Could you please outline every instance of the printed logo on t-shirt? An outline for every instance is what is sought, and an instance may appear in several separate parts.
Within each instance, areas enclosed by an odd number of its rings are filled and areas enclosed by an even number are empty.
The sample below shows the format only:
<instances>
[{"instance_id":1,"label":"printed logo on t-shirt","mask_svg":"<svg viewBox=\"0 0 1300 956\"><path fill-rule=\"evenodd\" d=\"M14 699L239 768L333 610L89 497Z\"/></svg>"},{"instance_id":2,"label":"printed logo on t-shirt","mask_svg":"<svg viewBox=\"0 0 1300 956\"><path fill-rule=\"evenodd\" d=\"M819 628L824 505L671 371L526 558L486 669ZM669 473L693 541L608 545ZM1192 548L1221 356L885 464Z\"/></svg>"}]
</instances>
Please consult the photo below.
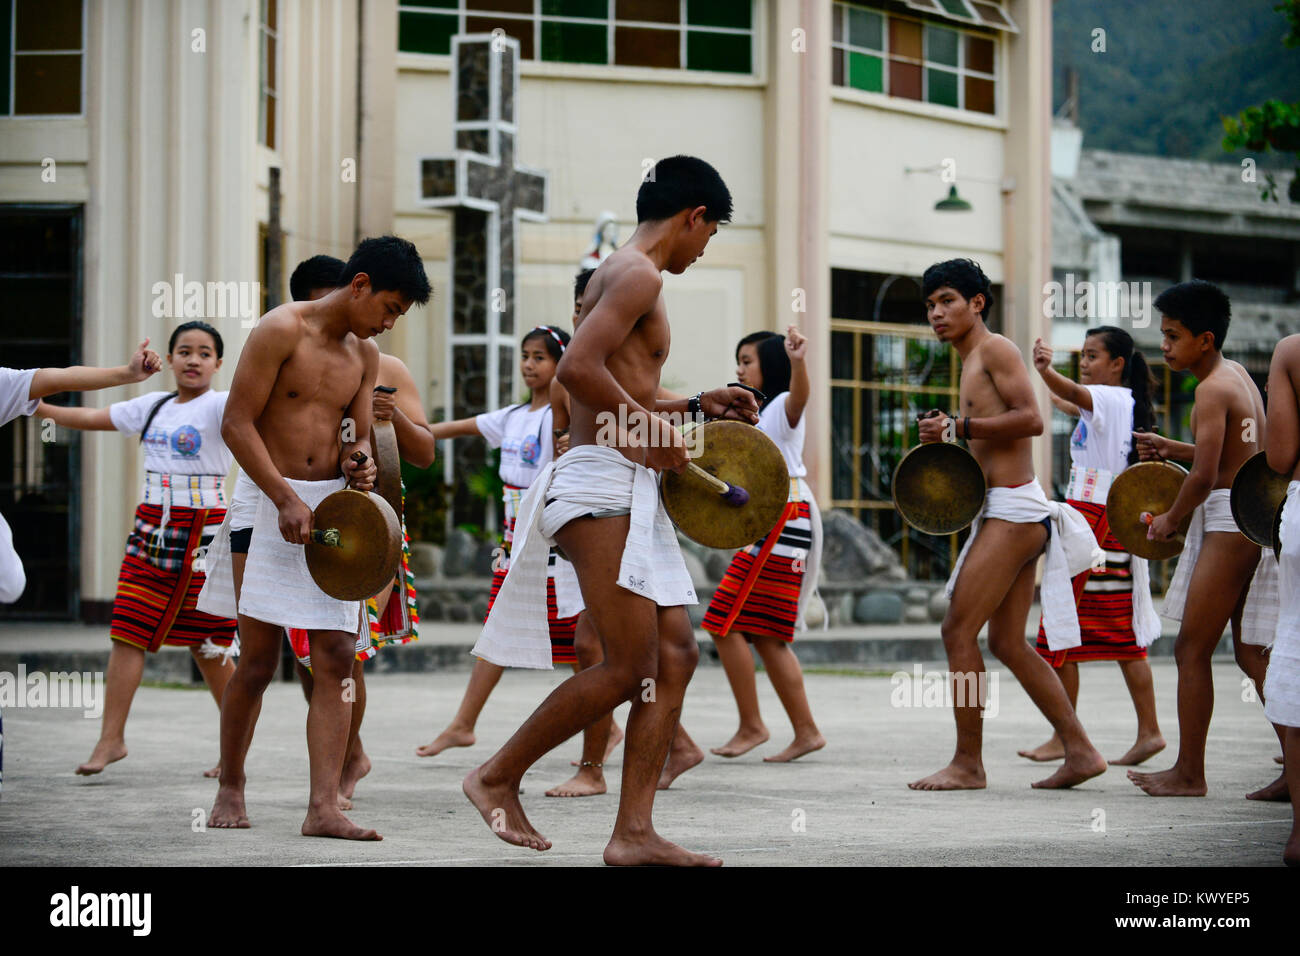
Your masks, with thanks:
<instances>
[{"instance_id":1,"label":"printed logo on t-shirt","mask_svg":"<svg viewBox=\"0 0 1300 956\"><path fill-rule=\"evenodd\" d=\"M198 455L201 444L201 434L196 428L190 425L183 425L174 432L171 437L171 446L174 452L184 457L192 457Z\"/></svg>"},{"instance_id":2,"label":"printed logo on t-shirt","mask_svg":"<svg viewBox=\"0 0 1300 956\"><path fill-rule=\"evenodd\" d=\"M1081 419L1077 424L1076 428L1073 433L1071 442L1073 447L1080 449L1086 449L1087 445L1088 432L1084 423Z\"/></svg>"},{"instance_id":3,"label":"printed logo on t-shirt","mask_svg":"<svg viewBox=\"0 0 1300 956\"><path fill-rule=\"evenodd\" d=\"M519 447L519 454L521 463L532 466L536 464L540 456L541 448L541 443L536 435L527 435L522 440Z\"/></svg>"}]
</instances>

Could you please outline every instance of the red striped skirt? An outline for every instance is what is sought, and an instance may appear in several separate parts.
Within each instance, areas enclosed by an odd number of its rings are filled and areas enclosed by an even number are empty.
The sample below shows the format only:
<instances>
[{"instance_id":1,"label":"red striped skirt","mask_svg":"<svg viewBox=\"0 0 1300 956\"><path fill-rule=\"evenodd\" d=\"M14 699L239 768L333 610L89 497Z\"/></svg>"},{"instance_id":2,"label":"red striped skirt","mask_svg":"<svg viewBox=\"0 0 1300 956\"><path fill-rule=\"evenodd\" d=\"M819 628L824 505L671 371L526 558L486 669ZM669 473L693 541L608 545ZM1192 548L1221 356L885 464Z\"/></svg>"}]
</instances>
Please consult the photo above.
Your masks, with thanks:
<instances>
[{"instance_id":1,"label":"red striped skirt","mask_svg":"<svg viewBox=\"0 0 1300 956\"><path fill-rule=\"evenodd\" d=\"M1106 570L1099 573L1085 571L1074 579L1078 616L1083 643L1078 647L1056 652L1049 650L1041 621L1036 644L1039 654L1056 668L1068 661L1137 660L1147 658L1147 650L1137 646L1132 624L1132 590L1131 557L1112 533L1105 519L1105 507L1100 503L1069 500L1069 504L1086 517L1106 555Z\"/></svg>"},{"instance_id":2,"label":"red striped skirt","mask_svg":"<svg viewBox=\"0 0 1300 956\"><path fill-rule=\"evenodd\" d=\"M801 553L806 556L811 538L811 511L807 502L790 502L774 530L754 544L737 552L717 588L702 623L703 628L716 637L740 630L748 640L753 635L774 637L792 643L798 611L798 603L803 582L806 557L794 556Z\"/></svg>"},{"instance_id":3,"label":"red striped skirt","mask_svg":"<svg viewBox=\"0 0 1300 956\"><path fill-rule=\"evenodd\" d=\"M576 628L579 615L563 618L558 616L554 577L547 577L547 612L553 664L577 664L575 645ZM507 569L494 570L488 605L489 614L507 573Z\"/></svg>"},{"instance_id":4,"label":"red striped skirt","mask_svg":"<svg viewBox=\"0 0 1300 956\"><path fill-rule=\"evenodd\" d=\"M135 522L120 569L109 635L114 639L154 653L163 645L196 646L208 641L222 647L232 644L237 621L197 611L196 601L205 579L203 571L194 569L194 560L210 541L225 516L224 508L196 509L172 506L161 536L153 534L162 517L162 506L142 503L136 509Z\"/></svg>"}]
</instances>

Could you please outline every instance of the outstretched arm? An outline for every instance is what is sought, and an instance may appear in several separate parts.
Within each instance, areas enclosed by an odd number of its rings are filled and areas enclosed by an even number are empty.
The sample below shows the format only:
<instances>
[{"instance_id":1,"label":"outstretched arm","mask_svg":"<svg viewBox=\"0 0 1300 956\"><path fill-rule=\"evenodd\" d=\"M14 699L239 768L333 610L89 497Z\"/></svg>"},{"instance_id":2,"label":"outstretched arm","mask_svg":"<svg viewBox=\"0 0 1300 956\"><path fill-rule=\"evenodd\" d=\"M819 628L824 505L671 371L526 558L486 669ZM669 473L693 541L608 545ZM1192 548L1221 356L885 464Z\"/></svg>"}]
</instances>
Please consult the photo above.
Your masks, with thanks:
<instances>
[{"instance_id":1,"label":"outstretched arm","mask_svg":"<svg viewBox=\"0 0 1300 956\"><path fill-rule=\"evenodd\" d=\"M145 338L127 365L113 368L105 368L78 366L63 368L39 368L33 376L29 392L29 399L39 399L58 392L95 390L143 381L162 368L162 362L157 353L147 348L149 339Z\"/></svg>"},{"instance_id":2,"label":"outstretched arm","mask_svg":"<svg viewBox=\"0 0 1300 956\"><path fill-rule=\"evenodd\" d=\"M1068 414L1078 415L1078 410L1092 411L1093 405L1091 394L1087 388L1063 376L1051 366L1052 349L1039 337L1035 342L1033 353L1033 364L1049 389L1058 408L1062 406L1056 398L1075 407L1074 413L1062 408Z\"/></svg>"},{"instance_id":3,"label":"outstretched arm","mask_svg":"<svg viewBox=\"0 0 1300 956\"><path fill-rule=\"evenodd\" d=\"M95 430L114 431L109 408L95 408L64 406L55 405L42 401L33 416L39 419L48 417L58 425L66 428L85 431Z\"/></svg>"},{"instance_id":4,"label":"outstretched arm","mask_svg":"<svg viewBox=\"0 0 1300 956\"><path fill-rule=\"evenodd\" d=\"M475 417L469 418L432 424L428 426L432 437L436 440L440 440L458 437L481 436Z\"/></svg>"}]
</instances>

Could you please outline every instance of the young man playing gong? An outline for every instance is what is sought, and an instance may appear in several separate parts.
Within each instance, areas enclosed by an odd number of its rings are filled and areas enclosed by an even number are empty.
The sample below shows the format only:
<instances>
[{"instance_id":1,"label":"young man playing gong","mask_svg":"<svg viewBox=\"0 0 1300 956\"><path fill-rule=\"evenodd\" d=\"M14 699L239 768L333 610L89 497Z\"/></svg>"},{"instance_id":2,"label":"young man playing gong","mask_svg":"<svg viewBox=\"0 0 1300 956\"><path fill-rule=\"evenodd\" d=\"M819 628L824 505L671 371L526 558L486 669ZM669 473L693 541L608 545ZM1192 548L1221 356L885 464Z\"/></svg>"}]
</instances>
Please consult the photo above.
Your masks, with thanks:
<instances>
[{"instance_id":1,"label":"young man playing gong","mask_svg":"<svg viewBox=\"0 0 1300 956\"><path fill-rule=\"evenodd\" d=\"M299 627L309 630L315 680L307 723L311 801L302 828L303 835L375 840L379 834L351 823L339 810L338 795L351 718L351 701L340 689L352 673L361 602L334 600L317 586L307 570L304 549L313 527L313 509L327 496L349 484L363 491L373 487L376 470L369 443L379 352L372 337L391 327L413 303L426 303L431 291L418 252L411 242L388 236L362 241L342 271L339 288L318 300L282 304L263 316L242 349L224 416L222 435L240 465L259 490L238 604L242 659L223 696L221 720L221 778L208 826L218 828L249 827L244 801L244 763L263 694L278 667L282 628ZM228 523L208 553L214 565L204 590L225 593L234 583L217 579L229 544ZM359 450L367 456L360 466L350 457Z\"/></svg>"},{"instance_id":2,"label":"young man playing gong","mask_svg":"<svg viewBox=\"0 0 1300 956\"><path fill-rule=\"evenodd\" d=\"M983 321L992 300L989 281L978 265L969 260L951 260L932 265L922 276L927 318L939 341L950 343L962 358L958 416L932 412L919 423L922 443L964 438L982 468L989 491L948 584L950 604L941 629L954 690L957 749L948 767L908 785L915 790L981 789L987 785L982 760L982 700L965 701L965 691L978 681L983 698L984 665L976 638L986 622L989 626L989 648L1010 670L1064 742L1064 765L1049 777L1032 785L1036 788L1068 788L1106 771L1106 759L1093 747L1050 666L1026 643L1026 621L1033 597L1037 559L1047 545L1062 546L1048 537L1061 531L1065 508L1048 502L1033 472L1030 440L1043 431L1043 425L1025 363L1013 342L988 330ZM1048 566L1058 585L1064 558L1049 551ZM1068 576L1064 582L1070 610L1074 604ZM1091 532L1083 518L1073 511L1090 541Z\"/></svg>"},{"instance_id":3,"label":"young man playing gong","mask_svg":"<svg viewBox=\"0 0 1300 956\"><path fill-rule=\"evenodd\" d=\"M589 619L604 645L604 660L561 683L499 752L465 778L464 791L491 829L508 843L543 851L552 845L528 822L517 794L523 773L545 753L630 699L619 809L612 837L603 854L606 864L719 865L721 861L674 845L654 832L651 816L656 789L699 650L685 607L697 600L671 525L659 499L654 471L684 469L688 459L684 438L670 422L653 411L680 411L656 400L661 370L669 352L670 330L661 291L663 270L680 275L696 260L732 208L730 193L713 166L693 157L677 156L658 162L637 193L638 228L627 243L601 264L585 290L581 320L556 372L571 401L570 448L535 479L519 507L511 566L474 653L503 665L546 666L549 645L544 602L547 547L553 541L574 564ZM717 417L736 405L750 422L757 421L757 404L746 390L726 388L700 394L689 409ZM627 434L610 437L610 422L626 422Z\"/></svg>"}]
</instances>

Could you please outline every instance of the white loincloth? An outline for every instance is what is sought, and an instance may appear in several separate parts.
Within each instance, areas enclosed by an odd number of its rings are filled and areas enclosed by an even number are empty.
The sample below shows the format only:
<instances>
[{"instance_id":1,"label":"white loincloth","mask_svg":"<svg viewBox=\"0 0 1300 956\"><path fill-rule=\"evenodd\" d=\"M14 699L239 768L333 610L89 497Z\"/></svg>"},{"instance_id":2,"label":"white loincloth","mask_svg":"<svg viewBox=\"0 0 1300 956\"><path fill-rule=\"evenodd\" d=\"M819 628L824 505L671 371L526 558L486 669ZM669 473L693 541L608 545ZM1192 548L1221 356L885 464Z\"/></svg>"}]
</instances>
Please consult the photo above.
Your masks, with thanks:
<instances>
[{"instance_id":1,"label":"white loincloth","mask_svg":"<svg viewBox=\"0 0 1300 956\"><path fill-rule=\"evenodd\" d=\"M557 553L554 564L548 572L554 581L557 609L556 613L558 618L569 618L582 612L585 607L575 569L572 564Z\"/></svg>"},{"instance_id":2,"label":"white loincloth","mask_svg":"<svg viewBox=\"0 0 1300 956\"><path fill-rule=\"evenodd\" d=\"M1086 518L1067 504L1048 500L1037 478L1027 484L1015 487L994 487L988 489L983 507L957 560L946 586L946 595L951 598L968 552L985 518L994 518L1020 524L1040 523L1045 518L1050 520L1051 528L1046 547L1046 557L1040 589L1044 631L1049 649L1054 652L1080 646L1082 641L1072 583L1072 578L1105 557Z\"/></svg>"},{"instance_id":3,"label":"white loincloth","mask_svg":"<svg viewBox=\"0 0 1300 956\"><path fill-rule=\"evenodd\" d=\"M1203 504L1194 511L1181 553L1161 611L1162 616L1178 621L1182 620L1192 576L1207 533L1241 533L1231 511L1230 489L1213 489ZM1278 621L1278 572L1276 560L1269 549L1262 549L1260 561L1250 585L1243 613L1242 638L1244 643L1265 646L1272 644Z\"/></svg>"},{"instance_id":4,"label":"white loincloth","mask_svg":"<svg viewBox=\"0 0 1300 956\"><path fill-rule=\"evenodd\" d=\"M516 521L510 567L472 654L497 665L549 669L553 666L546 606L547 556L556 532L576 518L603 511L629 512L630 524L618 572L617 584L665 607L698 603L694 587L679 548L675 532L662 506L654 472L633 463L612 448L591 445L574 448L548 465L527 489Z\"/></svg>"},{"instance_id":5,"label":"white loincloth","mask_svg":"<svg viewBox=\"0 0 1300 956\"><path fill-rule=\"evenodd\" d=\"M1290 727L1300 727L1300 481L1292 481L1288 486L1281 523L1282 550L1279 571L1279 619L1275 641L1270 652L1267 672L1263 687L1265 716L1273 723Z\"/></svg>"},{"instance_id":6,"label":"white loincloth","mask_svg":"<svg viewBox=\"0 0 1300 956\"><path fill-rule=\"evenodd\" d=\"M231 530L250 528L254 525L261 489L242 471L238 474L234 491L221 526L209 545L204 557L205 582L196 601L197 610L225 618L236 618L237 612L230 541Z\"/></svg>"},{"instance_id":7,"label":"white loincloth","mask_svg":"<svg viewBox=\"0 0 1300 956\"><path fill-rule=\"evenodd\" d=\"M260 489L237 613L266 623L309 630L336 630L357 634L361 602L337 600L324 593L311 577L306 564L304 546L284 541L279 531L277 508ZM230 522L229 513L208 551L217 564L208 575L197 604L211 606L219 602L226 589L224 581L214 582L214 578L225 578L230 572L228 555ZM324 481L285 479L304 504L314 509L330 494L347 486L342 476ZM231 575L228 592L233 605L233 579ZM206 601L204 593L211 590Z\"/></svg>"}]
</instances>

